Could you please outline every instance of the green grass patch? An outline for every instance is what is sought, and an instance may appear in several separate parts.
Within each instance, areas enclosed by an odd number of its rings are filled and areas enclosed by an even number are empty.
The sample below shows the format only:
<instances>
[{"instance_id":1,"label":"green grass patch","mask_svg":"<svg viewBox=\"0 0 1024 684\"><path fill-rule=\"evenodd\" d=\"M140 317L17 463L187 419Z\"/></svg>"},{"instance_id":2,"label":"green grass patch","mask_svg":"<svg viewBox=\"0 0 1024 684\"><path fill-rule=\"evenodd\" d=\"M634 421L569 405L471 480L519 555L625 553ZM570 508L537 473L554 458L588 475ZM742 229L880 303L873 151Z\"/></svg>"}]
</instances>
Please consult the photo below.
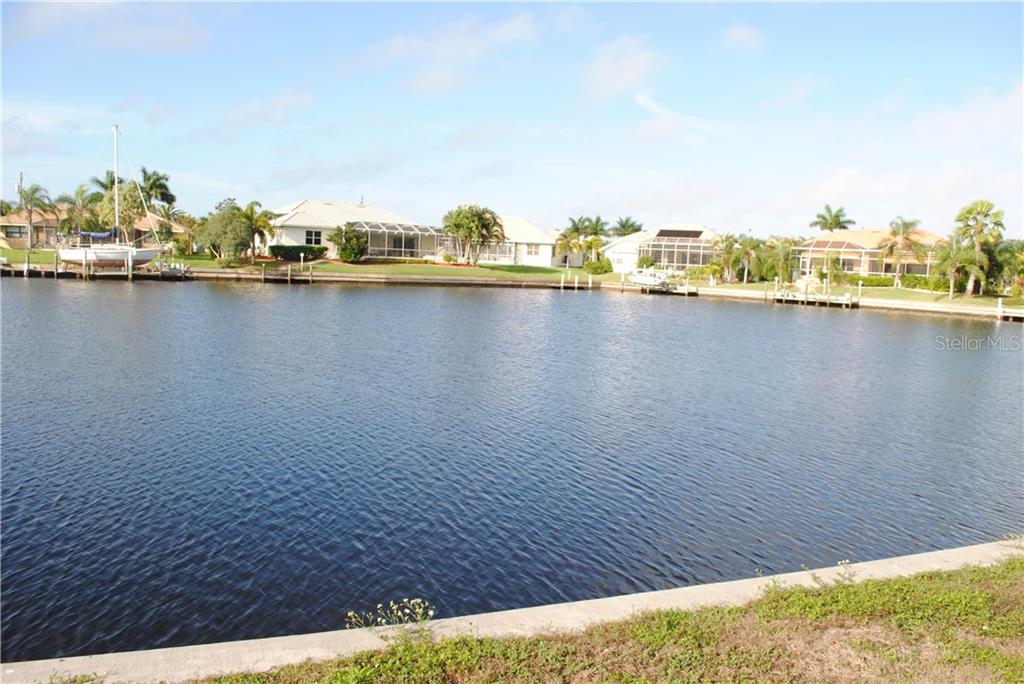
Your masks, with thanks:
<instances>
[{"instance_id":1,"label":"green grass patch","mask_svg":"<svg viewBox=\"0 0 1024 684\"><path fill-rule=\"evenodd\" d=\"M0 249L0 256L5 257L10 264L24 264L26 255L28 253L31 264L53 265L55 250L49 249L35 249L31 250L23 249Z\"/></svg>"},{"instance_id":2,"label":"green grass patch","mask_svg":"<svg viewBox=\"0 0 1024 684\"><path fill-rule=\"evenodd\" d=\"M1024 556L990 567L928 573L898 579L820 583L816 588L775 588L745 607L645 613L624 621L595 626L580 633L504 639L464 637L433 641L428 630L409 628L383 650L325 662L307 662L260 674L240 674L206 680L225 684L322 682L339 683L413 682L421 683L598 681L603 682L692 682L715 681L786 682L842 678L848 681L903 679L919 681L942 681L968 679L1024 681Z\"/></svg>"}]
</instances>

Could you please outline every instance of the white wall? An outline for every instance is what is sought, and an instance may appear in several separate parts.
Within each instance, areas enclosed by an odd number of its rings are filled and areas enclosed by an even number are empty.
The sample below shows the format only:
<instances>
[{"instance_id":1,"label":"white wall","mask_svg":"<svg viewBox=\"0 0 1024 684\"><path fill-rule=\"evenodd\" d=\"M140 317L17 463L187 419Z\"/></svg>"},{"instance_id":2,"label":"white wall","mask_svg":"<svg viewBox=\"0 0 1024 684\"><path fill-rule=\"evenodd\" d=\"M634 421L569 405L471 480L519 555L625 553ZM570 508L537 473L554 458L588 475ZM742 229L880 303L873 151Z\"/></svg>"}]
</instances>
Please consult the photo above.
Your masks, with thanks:
<instances>
[{"instance_id":1,"label":"white wall","mask_svg":"<svg viewBox=\"0 0 1024 684\"><path fill-rule=\"evenodd\" d=\"M611 260L612 264L613 272L620 273L620 272L631 273L635 271L638 257L638 243L631 243L633 244L617 245L604 251L603 254Z\"/></svg>"}]
</instances>

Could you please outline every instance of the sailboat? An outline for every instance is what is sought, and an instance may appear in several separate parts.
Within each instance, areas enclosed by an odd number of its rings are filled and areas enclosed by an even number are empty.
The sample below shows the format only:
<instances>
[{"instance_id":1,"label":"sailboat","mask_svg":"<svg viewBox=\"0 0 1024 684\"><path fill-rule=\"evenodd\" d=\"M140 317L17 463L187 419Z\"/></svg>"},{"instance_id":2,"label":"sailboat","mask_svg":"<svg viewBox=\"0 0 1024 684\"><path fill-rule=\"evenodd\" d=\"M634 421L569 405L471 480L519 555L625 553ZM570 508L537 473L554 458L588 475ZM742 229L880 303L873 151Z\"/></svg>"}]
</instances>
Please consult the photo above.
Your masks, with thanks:
<instances>
[{"instance_id":1,"label":"sailboat","mask_svg":"<svg viewBox=\"0 0 1024 684\"><path fill-rule=\"evenodd\" d=\"M123 267L130 269L149 263L161 253L163 247L151 248L137 247L130 242L120 243L120 207L118 175L118 144L119 128L115 123L113 127L114 147L114 210L115 224L112 230L105 232L78 232L78 245L59 248L58 252L62 262L78 264L84 268L91 266L97 268ZM94 240L108 239L113 236L117 241L113 244L93 244ZM82 244L83 238L89 240L89 245ZM144 207L148 210L143 199Z\"/></svg>"}]
</instances>

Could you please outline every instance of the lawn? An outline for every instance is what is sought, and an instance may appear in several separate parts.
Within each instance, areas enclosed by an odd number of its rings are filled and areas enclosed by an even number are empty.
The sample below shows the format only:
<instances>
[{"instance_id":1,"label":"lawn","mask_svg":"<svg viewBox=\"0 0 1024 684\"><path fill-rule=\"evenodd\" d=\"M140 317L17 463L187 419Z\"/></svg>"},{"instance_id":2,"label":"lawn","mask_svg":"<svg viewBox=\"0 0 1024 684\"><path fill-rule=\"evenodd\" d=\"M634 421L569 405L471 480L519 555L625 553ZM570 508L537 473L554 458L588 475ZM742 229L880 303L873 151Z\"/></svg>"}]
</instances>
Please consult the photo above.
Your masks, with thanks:
<instances>
[{"instance_id":1,"label":"lawn","mask_svg":"<svg viewBox=\"0 0 1024 684\"><path fill-rule=\"evenodd\" d=\"M25 249L0 249L0 256L6 258L10 264L24 264L26 253L30 254L30 263L35 264L43 264L52 266L54 257L54 250L34 249L30 251Z\"/></svg>"},{"instance_id":2,"label":"lawn","mask_svg":"<svg viewBox=\"0 0 1024 684\"><path fill-rule=\"evenodd\" d=\"M504 639L466 637L433 641L426 630L409 629L385 650L359 654L350 658L288 666L265 674L239 674L205 680L219 684L325 682L663 682L744 681L773 682L830 681L1024 681L1024 557L1019 556L992 567L928 573L898 579L820 583L817 588L769 589L763 597L743 607L648 613L629 620L593 627L581 633Z\"/></svg>"},{"instance_id":3,"label":"lawn","mask_svg":"<svg viewBox=\"0 0 1024 684\"><path fill-rule=\"evenodd\" d=\"M974 307L996 307L999 297L984 295L968 297L961 293L956 293L951 301L948 296L948 292L941 292L889 287L864 287L861 294L863 299L875 299ZM716 286L726 289L737 289L764 292L766 283L729 283ZM856 295L858 291L857 287L841 286L831 287L830 294L841 297L851 291ZM1024 299L1003 297L1003 304L1008 307L1017 307L1024 306ZM768 282L769 292L773 291L774 285ZM824 291L819 288L817 291L820 295Z\"/></svg>"}]
</instances>

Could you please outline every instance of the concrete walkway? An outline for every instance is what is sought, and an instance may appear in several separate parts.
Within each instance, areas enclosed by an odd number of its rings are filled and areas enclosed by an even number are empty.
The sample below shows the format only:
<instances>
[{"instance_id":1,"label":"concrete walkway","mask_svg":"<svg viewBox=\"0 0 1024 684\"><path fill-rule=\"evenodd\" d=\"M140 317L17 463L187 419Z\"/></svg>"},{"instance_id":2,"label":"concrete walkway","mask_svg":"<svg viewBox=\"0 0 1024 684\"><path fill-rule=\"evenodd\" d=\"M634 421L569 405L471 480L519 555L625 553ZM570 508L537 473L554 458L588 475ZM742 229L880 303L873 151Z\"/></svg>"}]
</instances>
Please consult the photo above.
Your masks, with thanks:
<instances>
[{"instance_id":1,"label":"concrete walkway","mask_svg":"<svg viewBox=\"0 0 1024 684\"><path fill-rule=\"evenodd\" d=\"M379 630L360 629L172 648L2 664L2 680L6 684L48 681L52 675L96 674L106 682L173 682L236 672L257 672L308 660L326 660L386 646ZM429 624L436 638L460 635L494 636L526 636L555 631L574 631L598 623L625 619L639 612L663 609L695 609L711 605L740 605L759 597L768 584L776 581L791 586L814 584L809 571L771 576L507 611L438 620ZM989 565L1024 552L1021 542L1003 541L848 565L856 580L899 577L927 571L958 569L967 565ZM840 568L833 567L812 571L823 581L836 579Z\"/></svg>"}]
</instances>

